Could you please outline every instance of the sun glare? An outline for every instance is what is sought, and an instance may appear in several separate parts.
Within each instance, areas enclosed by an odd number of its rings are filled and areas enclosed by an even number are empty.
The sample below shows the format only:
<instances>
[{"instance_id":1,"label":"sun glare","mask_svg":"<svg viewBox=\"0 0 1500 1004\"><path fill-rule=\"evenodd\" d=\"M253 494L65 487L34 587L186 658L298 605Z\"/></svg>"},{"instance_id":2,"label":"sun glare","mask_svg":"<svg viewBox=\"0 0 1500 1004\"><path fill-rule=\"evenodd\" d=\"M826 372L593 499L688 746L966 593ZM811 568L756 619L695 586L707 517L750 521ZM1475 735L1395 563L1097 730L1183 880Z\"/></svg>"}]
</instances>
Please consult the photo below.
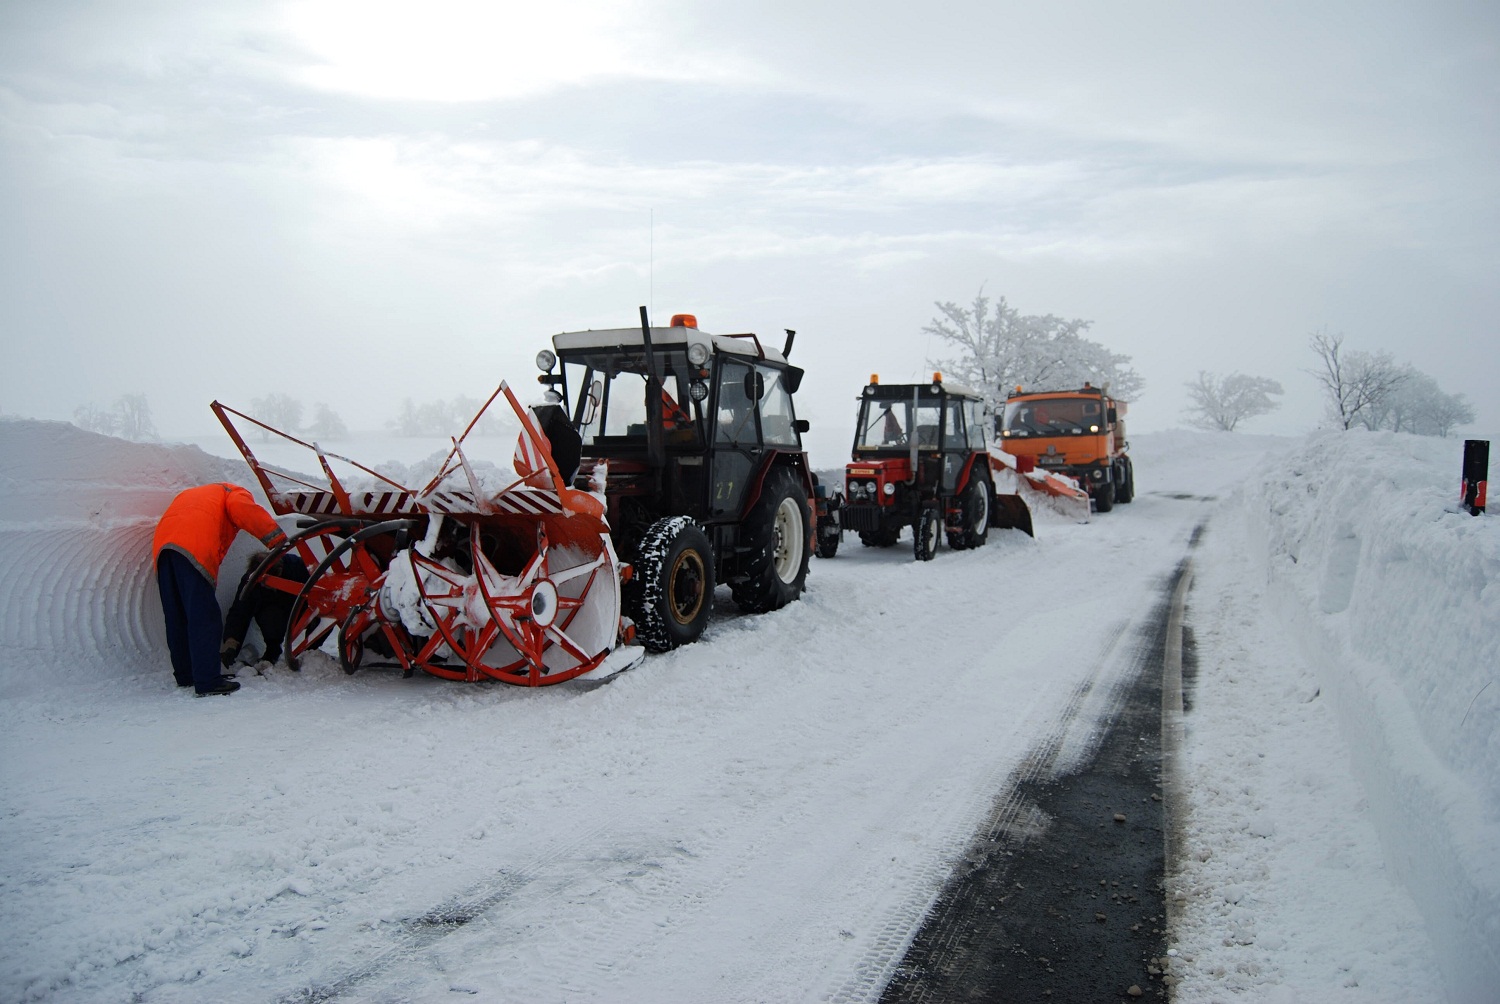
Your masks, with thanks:
<instances>
[{"instance_id":1,"label":"sun glare","mask_svg":"<svg viewBox=\"0 0 1500 1004\"><path fill-rule=\"evenodd\" d=\"M549 0L545 3L477 2L470 0L427 0L421 4L391 0L308 0L286 7L286 23L291 32L319 61L300 74L305 83L323 89L387 99L446 101L481 101L523 96L600 77L661 75L647 71L633 4L607 0Z\"/></svg>"}]
</instances>

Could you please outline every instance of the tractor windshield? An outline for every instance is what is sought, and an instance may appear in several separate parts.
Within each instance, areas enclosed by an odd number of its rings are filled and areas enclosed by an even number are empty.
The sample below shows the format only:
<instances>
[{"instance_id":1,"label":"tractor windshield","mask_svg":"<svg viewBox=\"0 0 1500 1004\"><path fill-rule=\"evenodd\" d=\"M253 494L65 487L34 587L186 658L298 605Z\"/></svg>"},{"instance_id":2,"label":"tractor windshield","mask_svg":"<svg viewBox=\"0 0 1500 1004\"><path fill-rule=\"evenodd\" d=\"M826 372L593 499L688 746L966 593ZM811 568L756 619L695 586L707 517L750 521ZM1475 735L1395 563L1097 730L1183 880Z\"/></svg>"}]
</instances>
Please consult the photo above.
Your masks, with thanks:
<instances>
[{"instance_id":1,"label":"tractor windshield","mask_svg":"<svg viewBox=\"0 0 1500 1004\"><path fill-rule=\"evenodd\" d=\"M648 419L647 386L643 353L592 353L586 358L565 358L565 367L582 366L583 373L575 385L569 377L569 384L579 389L572 416L585 446L645 446ZM703 421L702 408L690 393L689 365L684 352L656 352L656 362L661 381L661 418L668 445L699 443Z\"/></svg>"},{"instance_id":2,"label":"tractor windshield","mask_svg":"<svg viewBox=\"0 0 1500 1004\"><path fill-rule=\"evenodd\" d=\"M1003 433L1009 436L1097 435L1103 427L1103 409L1100 399L1067 397L1012 400L1006 403L1003 420Z\"/></svg>"},{"instance_id":3,"label":"tractor windshield","mask_svg":"<svg viewBox=\"0 0 1500 1004\"><path fill-rule=\"evenodd\" d=\"M870 450L908 448L911 442L911 437L914 433L919 447L936 448L939 443L939 432L942 414L937 401L920 401L914 406L910 399L883 400L864 398L861 406L855 450Z\"/></svg>"}]
</instances>

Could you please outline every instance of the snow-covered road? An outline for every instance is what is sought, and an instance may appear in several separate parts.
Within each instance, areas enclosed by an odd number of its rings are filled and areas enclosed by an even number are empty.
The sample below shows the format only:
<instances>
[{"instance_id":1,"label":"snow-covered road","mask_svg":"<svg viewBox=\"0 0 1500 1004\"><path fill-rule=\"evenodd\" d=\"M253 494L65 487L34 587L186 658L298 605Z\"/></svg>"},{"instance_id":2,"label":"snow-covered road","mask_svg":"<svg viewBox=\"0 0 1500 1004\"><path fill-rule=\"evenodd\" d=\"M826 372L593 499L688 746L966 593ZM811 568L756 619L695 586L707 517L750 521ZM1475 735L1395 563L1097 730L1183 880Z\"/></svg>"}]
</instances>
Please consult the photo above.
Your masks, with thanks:
<instances>
[{"instance_id":1,"label":"snow-covered road","mask_svg":"<svg viewBox=\"0 0 1500 1004\"><path fill-rule=\"evenodd\" d=\"M877 998L957 858L1007 782L1039 745L1062 743L1062 759L1087 752L1092 725L1131 666L1131 647L1196 526L1217 511L1213 498L1259 464L1266 441L1168 437L1136 454L1141 491L1135 502L1084 526L1042 518L1035 541L1013 531L994 533L987 548L913 562L908 542L883 552L849 538L835 560L815 560L804 600L769 616L738 616L726 596L702 643L647 661L602 685L571 684L531 691L365 671L351 677L317 656L298 675L277 667L228 699L196 700L172 687L170 674L122 643L119 673L49 665L59 684L31 680L19 647L5 650L1 753L0 996L7 1000L184 1002L348 999L366 1001L869 1001ZM1419 925L1408 901L1397 901L1396 931ZM14 570L19 529L0 555ZM54 623L55 637L91 627Z\"/></svg>"}]
</instances>

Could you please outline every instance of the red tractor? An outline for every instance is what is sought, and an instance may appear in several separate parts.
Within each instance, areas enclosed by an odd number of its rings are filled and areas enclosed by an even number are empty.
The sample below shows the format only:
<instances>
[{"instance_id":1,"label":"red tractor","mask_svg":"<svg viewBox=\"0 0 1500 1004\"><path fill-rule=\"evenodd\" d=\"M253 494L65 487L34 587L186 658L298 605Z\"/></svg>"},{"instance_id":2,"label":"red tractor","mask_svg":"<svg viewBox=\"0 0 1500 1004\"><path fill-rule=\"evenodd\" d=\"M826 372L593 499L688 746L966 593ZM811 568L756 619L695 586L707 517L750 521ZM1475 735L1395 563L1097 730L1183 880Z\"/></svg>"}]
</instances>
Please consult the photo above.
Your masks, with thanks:
<instances>
[{"instance_id":1,"label":"red tractor","mask_svg":"<svg viewBox=\"0 0 1500 1004\"><path fill-rule=\"evenodd\" d=\"M944 531L949 547L958 550L984 546L991 526L1030 529L1029 511L1016 495L995 496L986 441L989 421L982 395L958 384L945 384L936 372L930 384L880 384L876 375L861 393L859 417L841 505L835 506L839 530L856 531L865 546L888 547L898 543L902 527L912 526L916 560L931 560ZM819 555L830 558L837 543L819 536Z\"/></svg>"},{"instance_id":2,"label":"red tractor","mask_svg":"<svg viewBox=\"0 0 1500 1004\"><path fill-rule=\"evenodd\" d=\"M576 469L575 484L603 492L613 545L634 570L624 589L625 607L644 646L658 652L696 641L708 622L716 584L727 584L738 608L753 612L776 610L801 596L814 543L813 477L800 437L809 425L796 417L793 401L804 371L786 362L795 333L790 330L780 351L751 334L716 335L700 330L693 315L675 315L667 327L652 327L642 306L640 327L558 333L537 360L556 401L543 427L564 469Z\"/></svg>"}]
</instances>

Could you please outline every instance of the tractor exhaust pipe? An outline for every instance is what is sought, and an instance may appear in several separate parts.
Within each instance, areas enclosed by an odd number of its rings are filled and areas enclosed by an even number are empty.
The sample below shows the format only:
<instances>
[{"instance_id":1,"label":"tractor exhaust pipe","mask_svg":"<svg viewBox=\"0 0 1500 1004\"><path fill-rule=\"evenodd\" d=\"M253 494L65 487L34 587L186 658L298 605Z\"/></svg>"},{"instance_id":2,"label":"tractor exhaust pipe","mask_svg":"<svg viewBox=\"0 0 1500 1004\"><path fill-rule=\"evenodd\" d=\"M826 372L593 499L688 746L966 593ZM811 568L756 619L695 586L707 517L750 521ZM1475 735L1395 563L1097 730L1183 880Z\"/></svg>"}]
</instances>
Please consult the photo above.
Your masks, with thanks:
<instances>
[{"instance_id":1,"label":"tractor exhaust pipe","mask_svg":"<svg viewBox=\"0 0 1500 1004\"><path fill-rule=\"evenodd\" d=\"M790 352L796 335L796 331L792 329L784 329L786 338L782 352L783 359L789 359Z\"/></svg>"}]
</instances>

